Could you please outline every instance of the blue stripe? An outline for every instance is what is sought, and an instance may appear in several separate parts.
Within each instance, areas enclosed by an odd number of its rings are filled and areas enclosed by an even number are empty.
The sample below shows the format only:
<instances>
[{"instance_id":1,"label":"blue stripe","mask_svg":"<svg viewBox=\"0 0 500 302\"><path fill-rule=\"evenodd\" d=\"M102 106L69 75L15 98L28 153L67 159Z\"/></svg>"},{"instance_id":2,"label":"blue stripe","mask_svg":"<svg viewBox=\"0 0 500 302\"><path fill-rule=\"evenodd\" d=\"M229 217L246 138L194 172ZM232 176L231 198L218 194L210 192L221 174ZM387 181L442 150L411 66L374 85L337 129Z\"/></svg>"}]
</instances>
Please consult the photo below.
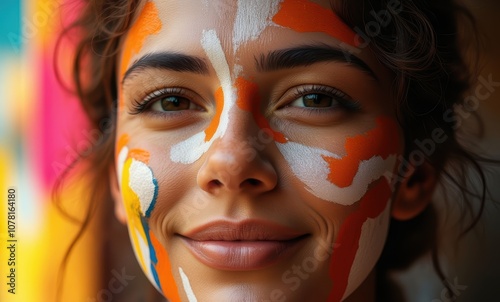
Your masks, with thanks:
<instances>
[{"instance_id":1,"label":"blue stripe","mask_svg":"<svg viewBox=\"0 0 500 302\"><path fill-rule=\"evenodd\" d=\"M154 207L155 206L158 195L158 183L156 179L154 177L153 179L153 183L155 187L154 194L154 195L148 209L147 210L145 214L146 218L149 218Z\"/></svg>"},{"instance_id":2,"label":"blue stripe","mask_svg":"<svg viewBox=\"0 0 500 302\"><path fill-rule=\"evenodd\" d=\"M162 288L161 287L158 274L156 268L158 261L156 254L156 252L152 244L149 233L149 229L148 222L147 218L141 216L141 223L143 227L146 237L149 248L150 253L149 258L150 256L151 267L151 271L158 288L163 292Z\"/></svg>"}]
</instances>

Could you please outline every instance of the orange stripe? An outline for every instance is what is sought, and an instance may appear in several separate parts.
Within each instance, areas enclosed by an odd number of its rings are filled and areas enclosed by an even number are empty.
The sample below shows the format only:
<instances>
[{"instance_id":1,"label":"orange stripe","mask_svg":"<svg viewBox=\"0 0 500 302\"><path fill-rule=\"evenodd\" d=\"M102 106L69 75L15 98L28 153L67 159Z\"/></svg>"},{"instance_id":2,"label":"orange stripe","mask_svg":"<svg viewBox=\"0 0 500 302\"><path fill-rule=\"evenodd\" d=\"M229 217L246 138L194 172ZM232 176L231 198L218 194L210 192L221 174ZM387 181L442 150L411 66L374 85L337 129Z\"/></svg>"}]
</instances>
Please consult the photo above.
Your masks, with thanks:
<instances>
[{"instance_id":1,"label":"orange stripe","mask_svg":"<svg viewBox=\"0 0 500 302\"><path fill-rule=\"evenodd\" d=\"M273 22L279 25L289 28L298 32L320 32L325 33L343 42L355 47L358 46L357 40L355 39L356 35L353 30L346 25L332 10L323 7L315 3L305 0L285 0L281 5L280 9L273 19Z\"/></svg>"},{"instance_id":2,"label":"orange stripe","mask_svg":"<svg viewBox=\"0 0 500 302\"><path fill-rule=\"evenodd\" d=\"M216 108L216 113L214 117L207 128L205 130L205 141L208 142L215 134L219 125L222 112L224 104L224 96L223 91L221 87L219 87L216 92L215 94Z\"/></svg>"},{"instance_id":3,"label":"orange stripe","mask_svg":"<svg viewBox=\"0 0 500 302\"><path fill-rule=\"evenodd\" d=\"M131 149L129 153L129 157L135 159L144 163L147 164L149 163L150 155L151 154L147 151L140 149Z\"/></svg>"},{"instance_id":4,"label":"orange stripe","mask_svg":"<svg viewBox=\"0 0 500 302\"><path fill-rule=\"evenodd\" d=\"M359 241L361 237L362 228L367 219L379 217L386 207L389 199L392 193L387 179L380 179L362 198L359 203L359 208L349 215L342 224L336 241L330 265L330 273L333 283L333 288L328 300L330 302L340 302L344 294L348 284L348 280L355 257L359 247Z\"/></svg>"},{"instance_id":5,"label":"orange stripe","mask_svg":"<svg viewBox=\"0 0 500 302\"><path fill-rule=\"evenodd\" d=\"M115 158L116 156L117 158L119 153L125 145L129 142L129 138L128 134L125 134L121 135L116 144L115 154Z\"/></svg>"},{"instance_id":6,"label":"orange stripe","mask_svg":"<svg viewBox=\"0 0 500 302\"><path fill-rule=\"evenodd\" d=\"M172 272L171 265L168 254L163 246L157 239L152 231L149 231L150 238L156 254L158 262L155 266L163 293L166 298L171 302L181 302L181 299L179 295L177 286Z\"/></svg>"},{"instance_id":7,"label":"orange stripe","mask_svg":"<svg viewBox=\"0 0 500 302\"><path fill-rule=\"evenodd\" d=\"M346 139L345 147L347 155L340 159L333 158L326 156L321 156L329 165L330 172L328 176L329 181L341 188L350 186L358 170L359 165L361 161L370 159L374 156L381 156L384 160L390 155L398 152L399 148L399 139L398 124L392 118L384 117L380 117L376 119L377 127L364 134Z\"/></svg>"},{"instance_id":8,"label":"orange stripe","mask_svg":"<svg viewBox=\"0 0 500 302\"><path fill-rule=\"evenodd\" d=\"M162 27L162 23L159 17L157 8L154 2L147 2L140 14L137 20L131 28L125 40L123 47L124 50L120 67L120 83L133 56L139 53L143 46L144 42L148 36L159 33ZM120 106L123 105L123 101L120 96Z\"/></svg>"},{"instance_id":9,"label":"orange stripe","mask_svg":"<svg viewBox=\"0 0 500 302\"><path fill-rule=\"evenodd\" d=\"M279 132L273 130L270 126L268 121L265 117L260 110L261 100L258 91L258 86L254 83L247 80L241 77L236 78L235 86L237 89L237 106L241 109L252 113L252 115L260 129L269 129L272 133L273 137L276 142L283 143L287 143L287 140L283 134Z\"/></svg>"}]
</instances>

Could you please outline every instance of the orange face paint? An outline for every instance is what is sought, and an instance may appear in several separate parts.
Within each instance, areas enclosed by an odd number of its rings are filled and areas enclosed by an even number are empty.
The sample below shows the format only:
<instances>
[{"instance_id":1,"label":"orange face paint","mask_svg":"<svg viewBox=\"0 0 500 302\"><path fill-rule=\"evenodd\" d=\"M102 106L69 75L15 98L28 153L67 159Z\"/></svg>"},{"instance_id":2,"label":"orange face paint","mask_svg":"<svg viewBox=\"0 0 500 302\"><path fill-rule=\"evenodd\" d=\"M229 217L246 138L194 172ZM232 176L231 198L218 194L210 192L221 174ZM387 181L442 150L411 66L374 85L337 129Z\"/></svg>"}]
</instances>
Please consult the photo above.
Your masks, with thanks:
<instances>
[{"instance_id":1,"label":"orange face paint","mask_svg":"<svg viewBox=\"0 0 500 302\"><path fill-rule=\"evenodd\" d=\"M398 152L400 140L396 139L399 135L397 126L393 120L388 118L380 118L376 120L377 127L367 133L347 139L345 145L347 155L340 159L324 156L323 159L329 164L330 170L328 177L329 181L339 187L343 188L351 185L355 176L358 171L358 166L361 161L370 159L375 155L379 156L385 159L389 156Z\"/></svg>"},{"instance_id":2,"label":"orange face paint","mask_svg":"<svg viewBox=\"0 0 500 302\"><path fill-rule=\"evenodd\" d=\"M145 5L138 18L128 33L123 46L124 49L120 66L119 78L122 79L133 56L139 53L143 46L144 42L148 36L159 33L162 27L162 23L159 17L157 8L154 2L147 2ZM122 105L122 101L120 97L120 106Z\"/></svg>"},{"instance_id":3,"label":"orange face paint","mask_svg":"<svg viewBox=\"0 0 500 302\"><path fill-rule=\"evenodd\" d=\"M347 44L355 47L359 46L357 40L355 39L356 35L336 14L329 9L307 0L284 0L281 4L280 9L273 19L275 23L298 32L319 32L327 34Z\"/></svg>"},{"instance_id":4,"label":"orange face paint","mask_svg":"<svg viewBox=\"0 0 500 302\"><path fill-rule=\"evenodd\" d=\"M141 149L133 149L129 151L129 157L132 158L133 158L146 164L150 163L149 162L150 155L149 152L146 151Z\"/></svg>"},{"instance_id":5,"label":"orange face paint","mask_svg":"<svg viewBox=\"0 0 500 302\"><path fill-rule=\"evenodd\" d=\"M115 149L115 157L118 158L118 156L119 152L124 148L129 141L129 136L126 134L122 134L124 135L121 135L116 144Z\"/></svg>"},{"instance_id":6,"label":"orange face paint","mask_svg":"<svg viewBox=\"0 0 500 302\"><path fill-rule=\"evenodd\" d=\"M224 96L223 92L222 87L219 87L216 92L215 94L216 108L216 113L214 117L205 131L205 142L206 142L210 141L215 134L219 125L220 120L223 109L224 100Z\"/></svg>"},{"instance_id":7,"label":"orange face paint","mask_svg":"<svg viewBox=\"0 0 500 302\"><path fill-rule=\"evenodd\" d=\"M156 259L152 259L152 264L155 268L160 284L163 293L168 300L172 302L181 302L177 286L173 275L169 258L165 248L162 245L157 239L153 232L149 229L149 235L153 251L155 253ZM153 261L156 260L156 263Z\"/></svg>"},{"instance_id":8,"label":"orange face paint","mask_svg":"<svg viewBox=\"0 0 500 302\"><path fill-rule=\"evenodd\" d=\"M238 77L235 82L234 86L236 87L237 91L237 106L241 109L247 111L251 113L259 128L262 129L271 130L274 140L279 143L285 143L288 141L283 134L279 132L275 131L270 127L269 123L263 114L261 113L260 108L261 100L258 91L258 86L254 83L247 80L241 77Z\"/></svg>"},{"instance_id":9,"label":"orange face paint","mask_svg":"<svg viewBox=\"0 0 500 302\"><path fill-rule=\"evenodd\" d=\"M149 231L148 220L155 205L158 192L158 185L151 169L147 166L150 156L149 152L141 149L131 149L130 151L126 145L129 141L128 135L124 134L117 140L117 161L119 174L121 193L127 216L127 224L130 236L135 253L143 270L150 279L159 287L158 275L155 268L151 263L156 261L155 253L149 237Z\"/></svg>"},{"instance_id":10,"label":"orange face paint","mask_svg":"<svg viewBox=\"0 0 500 302\"><path fill-rule=\"evenodd\" d=\"M347 287L349 277L359 246L363 224L370 218L374 218L379 217L386 207L388 201L392 194L389 183L386 179L380 179L366 194L359 202L359 207L356 211L346 218L340 230L336 241L334 247L332 258L330 265L330 273L333 283L333 289L328 300L330 302L340 302L343 297Z\"/></svg>"}]
</instances>

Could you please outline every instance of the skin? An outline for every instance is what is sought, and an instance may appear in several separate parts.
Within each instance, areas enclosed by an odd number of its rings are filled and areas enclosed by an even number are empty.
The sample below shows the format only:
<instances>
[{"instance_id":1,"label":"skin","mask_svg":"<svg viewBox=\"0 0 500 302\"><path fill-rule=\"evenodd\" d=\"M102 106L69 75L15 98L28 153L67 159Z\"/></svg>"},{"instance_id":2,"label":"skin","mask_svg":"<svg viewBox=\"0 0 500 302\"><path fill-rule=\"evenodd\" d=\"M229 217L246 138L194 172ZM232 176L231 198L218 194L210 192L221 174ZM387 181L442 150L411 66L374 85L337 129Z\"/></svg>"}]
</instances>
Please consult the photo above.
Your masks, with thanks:
<instances>
[{"instance_id":1,"label":"skin","mask_svg":"<svg viewBox=\"0 0 500 302\"><path fill-rule=\"evenodd\" d=\"M329 22L297 22L293 20L302 15L336 18L327 1L299 1L302 6L288 0L280 3L249 7L229 1L157 1L147 2L123 43L119 67L119 107L115 163L117 183L115 190L118 217L127 223L133 247L141 266L152 283L171 301L306 301L314 291L316 301L371 301L374 295L373 268L383 247L391 213L393 191L386 176L395 171L397 156L403 153L403 139L395 117L394 102L391 96L391 75L367 49L356 49L354 35L339 19ZM263 269L241 272L214 269L203 264L190 253L178 235L215 219L238 221L249 218L263 219L294 228L308 234L304 244L292 254ZM312 44L347 49L361 59L372 71L371 75L350 63L333 61L319 62L306 66L264 71L256 67L255 58L272 51ZM208 67L205 73L183 72L157 68L146 68L126 73L143 55L168 51L200 58ZM294 86L310 89L312 85L339 89L359 106L354 110L342 107L313 109L303 108ZM191 102L187 110L161 112L160 97L155 98L143 112L137 114L135 105L152 92L169 87L183 87L182 97ZM410 218L423 209L423 202L418 207L407 209ZM262 17L254 24L248 24L257 15ZM320 93L330 99L328 93L310 91L305 94Z\"/></svg>"}]
</instances>

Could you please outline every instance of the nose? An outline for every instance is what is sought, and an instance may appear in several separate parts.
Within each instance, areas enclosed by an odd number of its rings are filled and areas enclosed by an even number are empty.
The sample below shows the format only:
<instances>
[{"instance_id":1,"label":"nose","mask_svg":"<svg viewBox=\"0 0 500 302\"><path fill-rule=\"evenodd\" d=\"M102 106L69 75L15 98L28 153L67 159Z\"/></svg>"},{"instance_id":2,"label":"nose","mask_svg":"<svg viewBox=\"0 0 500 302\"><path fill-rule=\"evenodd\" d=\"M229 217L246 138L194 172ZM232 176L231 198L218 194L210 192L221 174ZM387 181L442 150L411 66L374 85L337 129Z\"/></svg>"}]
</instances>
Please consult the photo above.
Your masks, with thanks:
<instances>
[{"instance_id":1,"label":"nose","mask_svg":"<svg viewBox=\"0 0 500 302\"><path fill-rule=\"evenodd\" d=\"M256 135L250 135L246 138L244 128L248 128L248 126L239 127L235 125L226 131L224 136L216 140L207 152L205 159L197 175L197 181L200 188L207 192L213 194L234 193L242 193L252 195L257 195L272 190L276 187L278 179L277 173L272 163L265 158L264 152L268 146L259 143Z\"/></svg>"}]
</instances>

